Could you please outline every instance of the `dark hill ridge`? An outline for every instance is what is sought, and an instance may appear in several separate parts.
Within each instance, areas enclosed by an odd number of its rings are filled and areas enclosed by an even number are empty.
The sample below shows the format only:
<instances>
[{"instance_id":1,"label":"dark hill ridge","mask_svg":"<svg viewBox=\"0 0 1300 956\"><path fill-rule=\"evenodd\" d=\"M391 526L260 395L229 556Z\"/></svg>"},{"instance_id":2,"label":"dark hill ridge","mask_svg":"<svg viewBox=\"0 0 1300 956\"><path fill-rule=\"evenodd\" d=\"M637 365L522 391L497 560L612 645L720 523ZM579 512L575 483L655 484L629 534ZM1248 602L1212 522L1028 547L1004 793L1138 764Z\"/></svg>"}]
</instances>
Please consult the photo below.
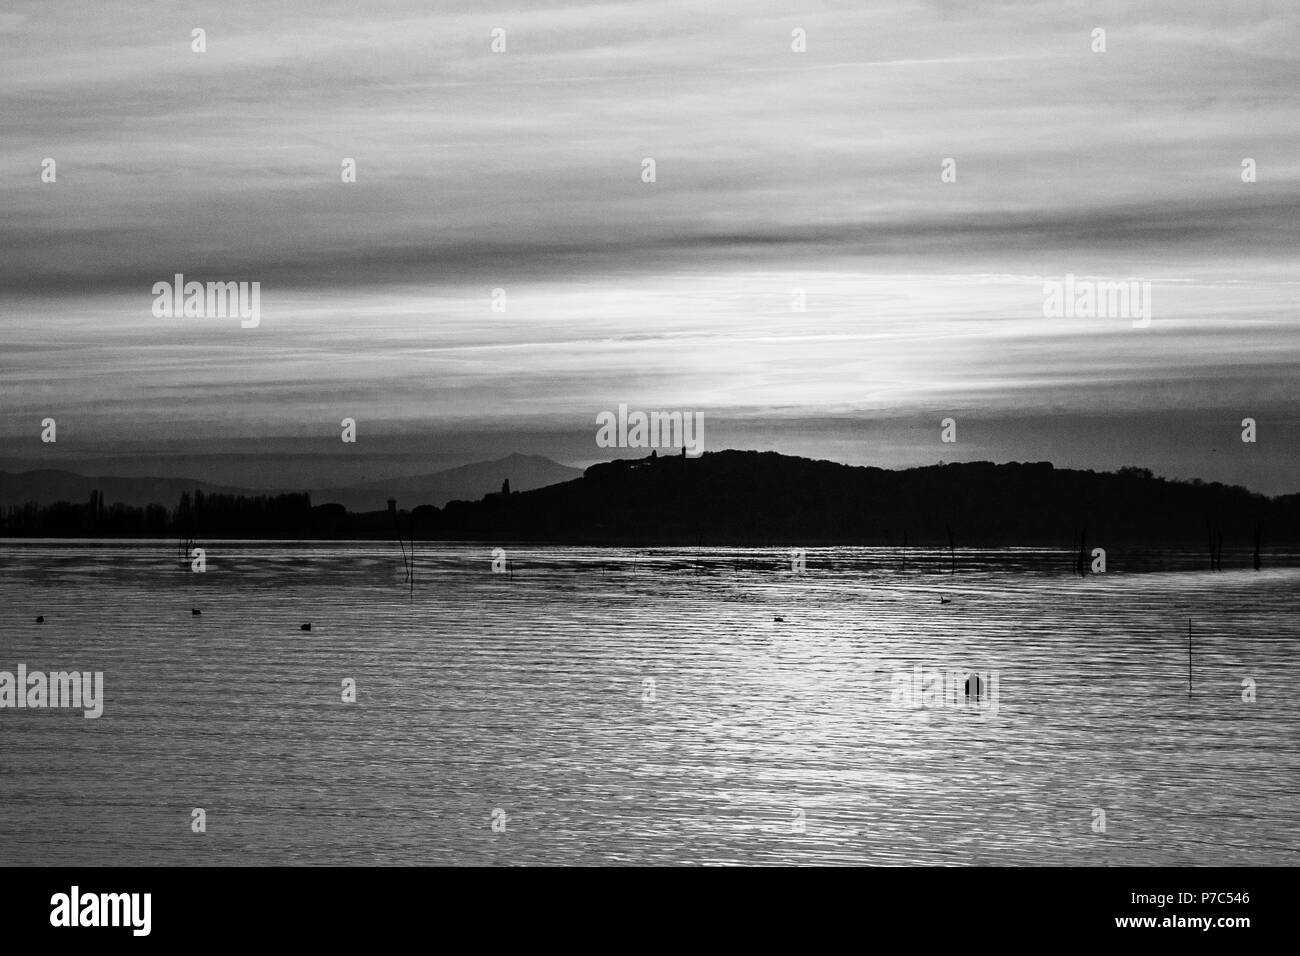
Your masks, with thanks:
<instances>
[{"instance_id":1,"label":"dark hill ridge","mask_svg":"<svg viewBox=\"0 0 1300 956\"><path fill-rule=\"evenodd\" d=\"M727 450L689 459L675 456L606 462L588 468L581 479L509 496L490 496L479 502L450 502L426 529L441 537L633 544L827 544L902 545L947 545L949 528L958 546L1035 545L1066 547L1085 530L1089 541L1201 548L1220 534L1226 548L1252 548L1257 527L1267 546L1300 543L1300 494L1273 500L1238 487L1164 480L1136 467L1113 473L1056 469L1049 463L958 463L894 471L759 452Z\"/></svg>"}]
</instances>

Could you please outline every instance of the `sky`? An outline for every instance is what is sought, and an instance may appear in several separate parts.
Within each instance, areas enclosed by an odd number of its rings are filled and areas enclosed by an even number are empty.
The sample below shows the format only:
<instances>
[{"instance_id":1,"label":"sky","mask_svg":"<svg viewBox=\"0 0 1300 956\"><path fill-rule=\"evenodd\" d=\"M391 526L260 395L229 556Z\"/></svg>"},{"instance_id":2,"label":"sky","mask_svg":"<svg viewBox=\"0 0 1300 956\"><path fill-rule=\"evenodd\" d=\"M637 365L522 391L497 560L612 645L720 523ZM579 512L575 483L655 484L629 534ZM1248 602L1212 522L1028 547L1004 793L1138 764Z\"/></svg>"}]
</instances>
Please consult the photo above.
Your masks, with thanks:
<instances>
[{"instance_id":1,"label":"sky","mask_svg":"<svg viewBox=\"0 0 1300 956\"><path fill-rule=\"evenodd\" d=\"M7 3L0 15L0 470L58 467L90 474L182 475L256 487L318 486L424 472L523 451L578 465L642 451L596 447L596 415L625 403L634 409L703 412L705 449L758 448L890 468L957 460L1032 460L1100 470L1135 464L1171 477L1229 481L1271 494L1300 491L1297 371L1300 361L1300 9L1288 2L473 3L126 3ZM179 273L192 280L260 282L259 326L219 317L155 317L152 286ZM1151 318L1044 316L1045 280L1150 282ZM340 442L342 418L357 420L357 442ZM57 420L57 442L41 442L44 418ZM1240 441L1245 417L1257 421L1257 442ZM941 442L942 419L956 421L956 443ZM343 182L343 159L355 160L356 182ZM55 182L41 181L44 159L55 160Z\"/></svg>"}]
</instances>

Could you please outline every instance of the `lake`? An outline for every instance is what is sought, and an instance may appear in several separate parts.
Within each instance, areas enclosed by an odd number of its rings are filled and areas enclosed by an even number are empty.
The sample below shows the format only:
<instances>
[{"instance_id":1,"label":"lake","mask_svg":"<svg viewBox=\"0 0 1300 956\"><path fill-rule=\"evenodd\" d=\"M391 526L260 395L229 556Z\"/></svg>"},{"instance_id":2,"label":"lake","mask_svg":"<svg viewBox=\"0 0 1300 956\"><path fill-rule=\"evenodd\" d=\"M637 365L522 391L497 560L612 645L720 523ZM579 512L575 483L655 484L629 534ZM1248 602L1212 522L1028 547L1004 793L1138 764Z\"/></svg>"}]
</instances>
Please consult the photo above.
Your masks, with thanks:
<instances>
[{"instance_id":1,"label":"lake","mask_svg":"<svg viewBox=\"0 0 1300 956\"><path fill-rule=\"evenodd\" d=\"M810 548L799 572L788 549L624 549L506 546L510 571L493 572L493 545L416 543L413 588L396 544L205 542L207 572L191 573L173 542L7 542L0 544L0 671L103 671L103 716L86 720L79 708L0 709L0 864L873 864L1298 865L1300 810L1300 557L1270 555L1262 572L1234 554L1216 574L1197 555L1109 554L1108 573L1076 577L1064 552L1024 549L958 551L952 575L947 552L911 550L906 571L896 548ZM925 692L936 674L956 696ZM979 694L966 697L966 673L980 674ZM1191 695L1188 686L1188 621L1192 622ZM203 809L205 832L192 831L195 808ZM355 702L344 702L344 681L355 681Z\"/></svg>"}]
</instances>

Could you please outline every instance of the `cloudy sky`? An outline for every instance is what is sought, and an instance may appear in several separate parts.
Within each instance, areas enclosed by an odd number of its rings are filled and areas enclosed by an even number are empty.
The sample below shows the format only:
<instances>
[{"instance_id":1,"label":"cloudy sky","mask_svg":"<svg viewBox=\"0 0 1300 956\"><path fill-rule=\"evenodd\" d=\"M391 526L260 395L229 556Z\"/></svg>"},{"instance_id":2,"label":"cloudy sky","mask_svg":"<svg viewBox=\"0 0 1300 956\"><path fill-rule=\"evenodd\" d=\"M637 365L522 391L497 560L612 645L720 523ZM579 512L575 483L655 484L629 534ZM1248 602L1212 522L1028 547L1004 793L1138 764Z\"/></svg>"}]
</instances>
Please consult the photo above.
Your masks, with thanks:
<instances>
[{"instance_id":1,"label":"cloudy sky","mask_svg":"<svg viewBox=\"0 0 1300 956\"><path fill-rule=\"evenodd\" d=\"M9 1L0 14L0 468L64 467L88 473L185 475L276 488L417 473L522 450L581 465L620 453L595 447L596 413L619 406L705 412L705 448L763 448L889 467L948 460L1044 460L1084 468L1141 464L1165 475L1234 481L1268 493L1298 491L1300 325L1300 9L1290 2L663 2L31 3ZM261 282L261 325L216 318L154 318L151 286L173 277ZM1152 282L1152 319L1044 317L1044 281L1069 275ZM358 420L357 445L339 441L341 418ZM941 418L957 419L957 444L940 443ZM1240 442L1242 418L1259 422L1258 444ZM58 421L57 444L40 443L44 417ZM342 159L356 160L357 182L342 183ZM944 159L956 160L957 182L940 181ZM491 52L493 29L505 30L506 52ZM43 159L56 160L56 182L42 182ZM1257 182L1242 182L1244 158L1255 160ZM806 31L806 53L791 50L793 30ZM206 53L191 50L194 29L206 31ZM642 182L643 159L654 159L656 182ZM1105 29L1106 52L1093 52L1095 28Z\"/></svg>"}]
</instances>

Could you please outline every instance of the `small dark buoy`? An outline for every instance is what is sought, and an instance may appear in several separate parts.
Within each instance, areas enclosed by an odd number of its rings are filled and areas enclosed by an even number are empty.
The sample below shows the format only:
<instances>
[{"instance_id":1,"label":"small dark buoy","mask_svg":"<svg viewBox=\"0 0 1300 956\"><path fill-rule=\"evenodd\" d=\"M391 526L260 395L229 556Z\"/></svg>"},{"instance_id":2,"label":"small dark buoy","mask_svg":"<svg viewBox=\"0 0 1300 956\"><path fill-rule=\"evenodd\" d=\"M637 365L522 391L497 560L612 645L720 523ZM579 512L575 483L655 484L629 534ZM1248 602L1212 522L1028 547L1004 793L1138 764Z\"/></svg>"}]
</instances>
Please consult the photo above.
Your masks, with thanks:
<instances>
[{"instance_id":1,"label":"small dark buoy","mask_svg":"<svg viewBox=\"0 0 1300 956\"><path fill-rule=\"evenodd\" d=\"M941 596L940 601L941 604L946 604L951 603L949 598Z\"/></svg>"},{"instance_id":2,"label":"small dark buoy","mask_svg":"<svg viewBox=\"0 0 1300 956\"><path fill-rule=\"evenodd\" d=\"M42 616L37 616L35 620L35 622L39 624L45 622L45 618Z\"/></svg>"},{"instance_id":3,"label":"small dark buoy","mask_svg":"<svg viewBox=\"0 0 1300 956\"><path fill-rule=\"evenodd\" d=\"M782 622L785 620L781 617L778 616L773 618L774 622Z\"/></svg>"},{"instance_id":4,"label":"small dark buoy","mask_svg":"<svg viewBox=\"0 0 1300 956\"><path fill-rule=\"evenodd\" d=\"M312 626L311 623L305 623L300 626L300 630L305 631L311 631Z\"/></svg>"},{"instance_id":5,"label":"small dark buoy","mask_svg":"<svg viewBox=\"0 0 1300 956\"><path fill-rule=\"evenodd\" d=\"M981 699L982 689L983 691L982 682L977 674L973 678L968 677L965 684L965 694L967 698L974 696L977 701ZM973 679L974 685L972 695L972 681Z\"/></svg>"},{"instance_id":6,"label":"small dark buoy","mask_svg":"<svg viewBox=\"0 0 1300 956\"><path fill-rule=\"evenodd\" d=\"M191 609L192 616L201 616L201 611L195 607Z\"/></svg>"}]
</instances>

